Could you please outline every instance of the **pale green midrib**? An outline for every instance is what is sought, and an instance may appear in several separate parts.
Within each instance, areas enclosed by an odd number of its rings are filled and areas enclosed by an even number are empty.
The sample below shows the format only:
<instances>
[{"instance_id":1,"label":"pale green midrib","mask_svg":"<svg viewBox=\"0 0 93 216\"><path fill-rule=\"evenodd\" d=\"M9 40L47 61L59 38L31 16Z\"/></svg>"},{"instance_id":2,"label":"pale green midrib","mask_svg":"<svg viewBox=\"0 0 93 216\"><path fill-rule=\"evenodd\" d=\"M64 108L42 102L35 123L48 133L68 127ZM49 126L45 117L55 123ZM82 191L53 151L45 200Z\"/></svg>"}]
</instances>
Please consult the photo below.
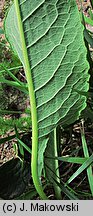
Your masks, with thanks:
<instances>
[{"instance_id":1,"label":"pale green midrib","mask_svg":"<svg viewBox=\"0 0 93 216\"><path fill-rule=\"evenodd\" d=\"M36 103L35 99L35 95L34 91L33 82L31 74L31 71L29 63L28 55L26 47L25 37L24 34L23 27L21 19L19 3L18 0L14 0L15 7L16 11L16 15L17 15L19 31L20 35L21 43L23 54L25 70L28 86L30 102L31 109L32 125L32 160L31 158L32 162L31 166L32 168L32 173L33 181L35 185L36 189L38 193L42 199L48 199L43 191L43 190L38 177L38 169L37 165L38 157L37 153L38 151L38 133L37 116Z\"/></svg>"}]
</instances>

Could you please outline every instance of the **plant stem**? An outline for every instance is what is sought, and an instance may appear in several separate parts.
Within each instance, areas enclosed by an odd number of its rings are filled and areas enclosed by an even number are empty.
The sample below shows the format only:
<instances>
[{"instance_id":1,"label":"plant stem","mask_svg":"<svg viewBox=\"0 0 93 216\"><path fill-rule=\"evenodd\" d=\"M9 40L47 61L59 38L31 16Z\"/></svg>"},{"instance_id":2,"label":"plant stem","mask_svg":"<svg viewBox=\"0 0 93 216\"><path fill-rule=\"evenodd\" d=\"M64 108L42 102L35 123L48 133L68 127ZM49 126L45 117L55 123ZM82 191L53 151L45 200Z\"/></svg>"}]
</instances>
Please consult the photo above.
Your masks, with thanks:
<instances>
[{"instance_id":1,"label":"plant stem","mask_svg":"<svg viewBox=\"0 0 93 216\"><path fill-rule=\"evenodd\" d=\"M17 82L24 87L24 85L13 73L2 64L0 64L0 65L4 70L5 71L7 72L12 79L16 82Z\"/></svg>"},{"instance_id":2,"label":"plant stem","mask_svg":"<svg viewBox=\"0 0 93 216\"><path fill-rule=\"evenodd\" d=\"M60 179L59 170L58 166L59 168L58 161L59 160L54 160L55 166L54 164L55 168L55 176L54 177L57 182L60 183ZM57 130L55 127L54 132L54 156L57 157L58 157L57 142ZM54 182L53 184L54 184L55 195L57 199L58 200L62 199L61 194L61 190L59 186Z\"/></svg>"},{"instance_id":3,"label":"plant stem","mask_svg":"<svg viewBox=\"0 0 93 216\"><path fill-rule=\"evenodd\" d=\"M21 43L23 54L25 66L25 71L28 85L29 95L31 111L32 129L32 155L31 162L32 160L31 166L32 176L34 184L35 187L38 193L43 200L47 199L47 198L44 192L39 179L38 174L38 129L37 118L37 114L36 103L34 90L33 81L31 73L31 70L29 62L27 50L26 46L25 37L24 33L23 26L21 18L19 3L19 1L18 0L14 0L16 12L17 17L18 21L18 25L20 34Z\"/></svg>"}]
</instances>

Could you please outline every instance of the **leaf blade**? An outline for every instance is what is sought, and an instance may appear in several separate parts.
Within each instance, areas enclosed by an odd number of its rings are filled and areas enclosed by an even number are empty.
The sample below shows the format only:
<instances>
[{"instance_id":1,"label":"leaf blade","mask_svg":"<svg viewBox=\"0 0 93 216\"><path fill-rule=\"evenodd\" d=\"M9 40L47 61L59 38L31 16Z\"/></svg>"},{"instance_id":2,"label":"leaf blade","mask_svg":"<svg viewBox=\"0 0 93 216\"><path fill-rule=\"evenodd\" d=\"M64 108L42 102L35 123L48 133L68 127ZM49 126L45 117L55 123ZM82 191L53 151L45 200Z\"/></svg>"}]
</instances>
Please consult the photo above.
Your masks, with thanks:
<instances>
[{"instance_id":1,"label":"leaf blade","mask_svg":"<svg viewBox=\"0 0 93 216\"><path fill-rule=\"evenodd\" d=\"M27 43L27 49L29 56L29 60L31 67L36 97L38 118L39 138L43 137L49 133L57 126L58 122L62 121L63 125L71 123L77 119L80 114L80 111L85 108L86 104L86 98L80 95L73 90L78 89L86 92L88 89L88 85L87 81L89 80L88 69L88 65L86 61L86 52L83 41L83 29L81 25L76 3L73 1L68 2L60 1L45 2L41 0L39 2L35 1L30 6L30 0L23 3L20 0L20 9L22 13L22 17L23 25L25 32L25 38L27 38L26 45ZM10 14L14 21L15 31L12 25L11 30L12 32L17 31L16 38L12 39L10 36L10 41L12 40L12 44L18 53L24 66L24 61L22 56L22 52L20 44L20 37L18 36L17 23L13 6L11 9ZM7 33L9 38L10 33L7 26ZM68 117L72 115L74 120ZM72 113L76 111L75 115L74 117ZM29 22L32 27L29 29ZM24 13L24 8L29 8L25 11ZM78 18L74 20L75 16ZM7 20L5 27L7 25ZM19 37L18 41L17 39ZM45 49L42 48L45 47ZM46 93L49 92L49 94Z\"/></svg>"}]
</instances>

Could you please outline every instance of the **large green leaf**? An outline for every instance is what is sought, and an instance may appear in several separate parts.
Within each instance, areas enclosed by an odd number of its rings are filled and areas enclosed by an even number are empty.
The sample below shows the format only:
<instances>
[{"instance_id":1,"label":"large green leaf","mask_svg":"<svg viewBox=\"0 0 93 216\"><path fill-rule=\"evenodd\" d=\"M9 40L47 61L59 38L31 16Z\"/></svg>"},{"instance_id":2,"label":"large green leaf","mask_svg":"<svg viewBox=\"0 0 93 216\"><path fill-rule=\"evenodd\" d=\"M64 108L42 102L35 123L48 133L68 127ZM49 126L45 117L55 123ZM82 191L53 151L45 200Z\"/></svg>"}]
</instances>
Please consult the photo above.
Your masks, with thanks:
<instances>
[{"instance_id":1,"label":"large green leaf","mask_svg":"<svg viewBox=\"0 0 93 216\"><path fill-rule=\"evenodd\" d=\"M7 199L13 199L20 195L25 191L26 187L30 181L30 172L29 165L24 162L24 163L18 158L12 159L5 163L1 166L0 167L0 198Z\"/></svg>"},{"instance_id":2,"label":"large green leaf","mask_svg":"<svg viewBox=\"0 0 93 216\"><path fill-rule=\"evenodd\" d=\"M87 72L88 70L88 65L86 59L86 51L83 40L83 29L81 24L77 7L75 1L71 0L69 1L65 0L45 0L47 1L42 0L26 1L20 0L20 9L22 14L22 18L25 36L29 59L32 71L36 97L38 117L39 133L39 137L47 135L58 123L61 119L63 125L71 123L77 119L81 110L85 108L86 104L86 98L80 95L75 91L76 89L84 91L88 91L88 82L89 76ZM20 38L18 29L17 24L16 13L13 5L11 9L8 14L5 25L6 27L6 34L9 40L14 48L17 52L21 60L24 64L20 42Z\"/></svg>"},{"instance_id":3,"label":"large green leaf","mask_svg":"<svg viewBox=\"0 0 93 216\"><path fill-rule=\"evenodd\" d=\"M84 91L88 91L88 82L89 78L88 71L88 64L86 58L86 50L83 39L83 27L80 21L79 13L76 4L76 0L33 0L35 1L27 0L19 0L21 15L23 26L28 56L29 61L32 73L35 94L36 96L38 122L39 138L43 140L39 143L44 145L44 138L61 122L63 126L72 123L77 120L79 116L81 111L85 108L86 104L86 97L80 94L75 90ZM18 55L24 66L23 52L21 47L20 36L18 29L16 14L14 4L10 10L7 16L5 24L6 36L14 49Z\"/></svg>"}]
</instances>

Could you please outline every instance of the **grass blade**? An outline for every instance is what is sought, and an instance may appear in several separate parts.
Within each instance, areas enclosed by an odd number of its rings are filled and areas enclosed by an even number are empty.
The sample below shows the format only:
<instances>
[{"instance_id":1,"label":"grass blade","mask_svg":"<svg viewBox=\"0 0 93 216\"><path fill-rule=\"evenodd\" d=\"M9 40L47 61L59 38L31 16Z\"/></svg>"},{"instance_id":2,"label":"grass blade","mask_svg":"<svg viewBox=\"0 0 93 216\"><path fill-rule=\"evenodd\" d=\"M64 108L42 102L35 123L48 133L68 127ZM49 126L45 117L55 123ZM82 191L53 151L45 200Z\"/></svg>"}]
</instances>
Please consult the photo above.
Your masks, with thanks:
<instances>
[{"instance_id":1,"label":"grass blade","mask_svg":"<svg viewBox=\"0 0 93 216\"><path fill-rule=\"evenodd\" d=\"M13 68L8 68L9 71L15 70L23 68L23 66L19 65L21 66L11 67ZM4 70L0 71L0 73L1 73L5 72L5 68Z\"/></svg>"},{"instance_id":2,"label":"grass blade","mask_svg":"<svg viewBox=\"0 0 93 216\"><path fill-rule=\"evenodd\" d=\"M17 139L17 140L21 146L25 148L30 154L32 153L31 149L22 141L18 138Z\"/></svg>"},{"instance_id":3,"label":"grass blade","mask_svg":"<svg viewBox=\"0 0 93 216\"><path fill-rule=\"evenodd\" d=\"M79 167L79 168L69 179L66 183L67 184L71 183L74 179L84 171L93 161L93 154Z\"/></svg>"},{"instance_id":4,"label":"grass blade","mask_svg":"<svg viewBox=\"0 0 93 216\"><path fill-rule=\"evenodd\" d=\"M17 139L19 148L20 153L24 159L24 150L22 144L21 146L19 140L18 142L19 136L19 134L17 129L15 125L15 127L16 139Z\"/></svg>"},{"instance_id":5,"label":"grass blade","mask_svg":"<svg viewBox=\"0 0 93 216\"><path fill-rule=\"evenodd\" d=\"M22 111L17 111L5 110L0 110L0 114L22 114Z\"/></svg>"},{"instance_id":6,"label":"grass blade","mask_svg":"<svg viewBox=\"0 0 93 216\"><path fill-rule=\"evenodd\" d=\"M84 15L83 14L85 23L90 25L93 26L93 20L90 18Z\"/></svg>"},{"instance_id":7,"label":"grass blade","mask_svg":"<svg viewBox=\"0 0 93 216\"><path fill-rule=\"evenodd\" d=\"M54 178L55 183L59 186L64 194L71 200L78 200L78 198L73 194L75 193L73 193L68 189L68 185L67 188L64 183L60 182L62 183L57 182Z\"/></svg>"},{"instance_id":8,"label":"grass blade","mask_svg":"<svg viewBox=\"0 0 93 216\"><path fill-rule=\"evenodd\" d=\"M82 121L81 134L82 146L83 148L84 156L89 158L89 154L87 145L84 132L84 126ZM87 169L87 174L90 187L92 195L93 197L93 179L92 166L89 166Z\"/></svg>"},{"instance_id":9,"label":"grass blade","mask_svg":"<svg viewBox=\"0 0 93 216\"><path fill-rule=\"evenodd\" d=\"M87 157L86 158L81 158L81 157L69 157L70 156L56 157L56 158L53 158L53 159L57 159L57 160L63 161L63 162L76 163L76 164L83 164L88 159ZM52 159L52 158L51 158Z\"/></svg>"},{"instance_id":10,"label":"grass blade","mask_svg":"<svg viewBox=\"0 0 93 216\"><path fill-rule=\"evenodd\" d=\"M9 70L2 64L0 66L6 71L13 80L17 82L21 85L23 86L23 83L17 78L16 77L13 73Z\"/></svg>"},{"instance_id":11,"label":"grass blade","mask_svg":"<svg viewBox=\"0 0 93 216\"><path fill-rule=\"evenodd\" d=\"M19 84L18 82L12 81L6 79L2 79L0 82L6 84L10 86L12 86L18 89L19 90L24 92L24 93L28 94L27 85L23 85L25 86Z\"/></svg>"},{"instance_id":12,"label":"grass blade","mask_svg":"<svg viewBox=\"0 0 93 216\"><path fill-rule=\"evenodd\" d=\"M0 138L0 145L5 143L6 142L11 140L15 138L16 138L16 134L2 138ZM19 133L19 135L21 135L25 133L23 132L24 133Z\"/></svg>"},{"instance_id":13,"label":"grass blade","mask_svg":"<svg viewBox=\"0 0 93 216\"><path fill-rule=\"evenodd\" d=\"M89 167L89 166L93 161L93 153L79 168L78 169L69 179L66 183L67 184L71 183L78 175L82 173L85 169Z\"/></svg>"}]
</instances>

